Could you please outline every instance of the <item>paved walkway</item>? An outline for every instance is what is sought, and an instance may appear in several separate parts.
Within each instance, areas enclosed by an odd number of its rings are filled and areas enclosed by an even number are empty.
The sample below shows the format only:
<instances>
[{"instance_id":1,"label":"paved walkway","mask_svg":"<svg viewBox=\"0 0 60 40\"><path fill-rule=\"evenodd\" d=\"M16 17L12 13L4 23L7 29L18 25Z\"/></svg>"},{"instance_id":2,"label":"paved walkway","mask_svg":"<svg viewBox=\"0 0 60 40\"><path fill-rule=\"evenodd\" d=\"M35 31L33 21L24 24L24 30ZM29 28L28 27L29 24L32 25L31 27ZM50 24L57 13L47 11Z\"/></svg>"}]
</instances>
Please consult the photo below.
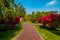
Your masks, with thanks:
<instances>
[{"instance_id":1,"label":"paved walkway","mask_svg":"<svg viewBox=\"0 0 60 40\"><path fill-rule=\"evenodd\" d=\"M29 24L27 22L23 24L23 28L22 33L18 36L16 40L43 40L41 38L34 28L35 25Z\"/></svg>"}]
</instances>

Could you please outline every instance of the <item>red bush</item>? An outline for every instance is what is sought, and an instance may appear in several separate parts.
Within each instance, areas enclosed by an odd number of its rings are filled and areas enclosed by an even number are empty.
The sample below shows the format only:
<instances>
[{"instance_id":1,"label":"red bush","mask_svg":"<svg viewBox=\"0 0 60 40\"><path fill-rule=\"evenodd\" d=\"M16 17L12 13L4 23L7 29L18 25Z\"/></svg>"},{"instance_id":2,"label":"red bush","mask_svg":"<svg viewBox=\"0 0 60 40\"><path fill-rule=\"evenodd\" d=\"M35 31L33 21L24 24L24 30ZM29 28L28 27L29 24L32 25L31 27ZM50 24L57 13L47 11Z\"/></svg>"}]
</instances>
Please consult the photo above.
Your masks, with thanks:
<instances>
[{"instance_id":1,"label":"red bush","mask_svg":"<svg viewBox=\"0 0 60 40\"><path fill-rule=\"evenodd\" d=\"M42 23L43 21L43 17L39 17L38 20L39 23Z\"/></svg>"},{"instance_id":2,"label":"red bush","mask_svg":"<svg viewBox=\"0 0 60 40\"><path fill-rule=\"evenodd\" d=\"M35 18L31 18L31 21L34 22L35 22Z\"/></svg>"},{"instance_id":3,"label":"red bush","mask_svg":"<svg viewBox=\"0 0 60 40\"><path fill-rule=\"evenodd\" d=\"M15 17L11 16L5 16L5 18L4 19L0 19L0 24L2 24L6 25L6 28L8 32L10 28L15 25L20 23L20 17L18 16Z\"/></svg>"},{"instance_id":4,"label":"red bush","mask_svg":"<svg viewBox=\"0 0 60 40\"><path fill-rule=\"evenodd\" d=\"M5 16L5 19L3 19L1 24L5 23L3 24L7 25L15 25L20 23L20 17L18 16L14 17L10 16L6 17Z\"/></svg>"},{"instance_id":5,"label":"red bush","mask_svg":"<svg viewBox=\"0 0 60 40\"><path fill-rule=\"evenodd\" d=\"M20 22L20 17L18 16L16 16L14 22L16 23L14 24L19 24Z\"/></svg>"},{"instance_id":6,"label":"red bush","mask_svg":"<svg viewBox=\"0 0 60 40\"><path fill-rule=\"evenodd\" d=\"M49 14L47 15L43 16L45 17L40 17L38 18L38 22L43 23L45 25L48 23L52 23L50 24L54 23L56 26L56 22L57 24L59 20L60 23L60 16L56 14Z\"/></svg>"},{"instance_id":7,"label":"red bush","mask_svg":"<svg viewBox=\"0 0 60 40\"><path fill-rule=\"evenodd\" d=\"M40 17L38 18L38 22L42 23L40 22L45 22L45 23L47 22L51 22L51 15L45 15L47 16Z\"/></svg>"}]
</instances>

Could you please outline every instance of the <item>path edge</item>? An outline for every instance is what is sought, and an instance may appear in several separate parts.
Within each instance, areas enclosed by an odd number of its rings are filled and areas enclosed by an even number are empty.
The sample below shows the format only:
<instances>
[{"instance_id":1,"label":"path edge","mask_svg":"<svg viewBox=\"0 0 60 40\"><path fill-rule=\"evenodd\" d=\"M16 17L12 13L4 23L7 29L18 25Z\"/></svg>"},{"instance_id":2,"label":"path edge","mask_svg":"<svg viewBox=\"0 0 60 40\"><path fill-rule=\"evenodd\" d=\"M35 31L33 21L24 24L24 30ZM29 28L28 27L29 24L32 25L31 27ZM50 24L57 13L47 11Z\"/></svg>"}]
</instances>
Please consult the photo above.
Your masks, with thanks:
<instances>
[{"instance_id":1,"label":"path edge","mask_svg":"<svg viewBox=\"0 0 60 40\"><path fill-rule=\"evenodd\" d=\"M16 40L22 32L24 30L22 29L15 37L10 40Z\"/></svg>"},{"instance_id":2,"label":"path edge","mask_svg":"<svg viewBox=\"0 0 60 40\"><path fill-rule=\"evenodd\" d=\"M36 29L37 28L34 28L37 33L38 33L39 37L41 37L42 40L44 40L42 36Z\"/></svg>"}]
</instances>

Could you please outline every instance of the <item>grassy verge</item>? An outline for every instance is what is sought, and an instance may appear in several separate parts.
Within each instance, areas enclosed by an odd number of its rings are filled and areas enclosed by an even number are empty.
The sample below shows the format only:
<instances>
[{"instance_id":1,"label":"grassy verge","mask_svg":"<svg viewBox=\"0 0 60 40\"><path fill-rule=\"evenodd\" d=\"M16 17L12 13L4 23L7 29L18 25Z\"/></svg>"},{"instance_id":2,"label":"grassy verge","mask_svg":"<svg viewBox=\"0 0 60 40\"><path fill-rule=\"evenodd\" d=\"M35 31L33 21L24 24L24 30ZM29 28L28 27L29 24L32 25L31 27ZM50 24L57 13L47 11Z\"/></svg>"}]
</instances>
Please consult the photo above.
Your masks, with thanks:
<instances>
[{"instance_id":1,"label":"grassy verge","mask_svg":"<svg viewBox=\"0 0 60 40\"><path fill-rule=\"evenodd\" d=\"M9 32L5 31L0 31L0 40L9 40L16 36L21 30L23 28L21 26L19 27L14 27L12 30L11 28Z\"/></svg>"},{"instance_id":2,"label":"grassy verge","mask_svg":"<svg viewBox=\"0 0 60 40\"><path fill-rule=\"evenodd\" d=\"M35 22L27 21L28 23L33 24L39 24L41 23Z\"/></svg>"},{"instance_id":3,"label":"grassy verge","mask_svg":"<svg viewBox=\"0 0 60 40\"><path fill-rule=\"evenodd\" d=\"M21 21L20 24L23 24L24 22L25 21Z\"/></svg>"},{"instance_id":4,"label":"grassy verge","mask_svg":"<svg viewBox=\"0 0 60 40\"><path fill-rule=\"evenodd\" d=\"M35 27L37 30L41 35L44 39L45 40L60 40L60 30L58 31L48 30L45 28L38 26Z\"/></svg>"}]
</instances>

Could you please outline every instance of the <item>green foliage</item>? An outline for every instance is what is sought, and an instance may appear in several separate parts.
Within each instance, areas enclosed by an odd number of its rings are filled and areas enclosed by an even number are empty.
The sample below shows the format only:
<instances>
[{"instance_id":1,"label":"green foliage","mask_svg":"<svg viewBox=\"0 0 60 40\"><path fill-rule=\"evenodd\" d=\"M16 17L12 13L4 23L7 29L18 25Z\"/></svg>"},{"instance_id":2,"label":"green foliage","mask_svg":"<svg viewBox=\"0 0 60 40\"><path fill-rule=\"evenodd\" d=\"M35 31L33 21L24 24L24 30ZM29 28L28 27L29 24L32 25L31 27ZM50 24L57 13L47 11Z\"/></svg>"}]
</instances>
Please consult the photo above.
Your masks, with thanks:
<instances>
[{"instance_id":1,"label":"green foliage","mask_svg":"<svg viewBox=\"0 0 60 40\"><path fill-rule=\"evenodd\" d=\"M15 20L15 17L19 16L19 17L24 17L26 12L25 12L25 8L20 4L21 6L18 5L14 3L14 0L0 0L0 26L1 24L5 24L6 25L7 24L7 27L9 31L9 26L8 25L9 25L9 23L12 25L12 23L15 21L16 22L19 18L18 18ZM9 22L9 21L11 21ZM10 22L11 22L11 23Z\"/></svg>"},{"instance_id":2,"label":"green foliage","mask_svg":"<svg viewBox=\"0 0 60 40\"><path fill-rule=\"evenodd\" d=\"M20 3L20 6L17 5L16 8L16 13L18 14L15 14L21 17L24 17L26 13L25 10L25 9Z\"/></svg>"},{"instance_id":3,"label":"green foliage","mask_svg":"<svg viewBox=\"0 0 60 40\"><path fill-rule=\"evenodd\" d=\"M35 18L35 12L32 12L31 17L31 18Z\"/></svg>"},{"instance_id":4,"label":"green foliage","mask_svg":"<svg viewBox=\"0 0 60 40\"><path fill-rule=\"evenodd\" d=\"M6 30L2 31L0 29L0 40L10 40L11 39L12 40L13 36L14 37L21 31L22 27L23 26L16 26L18 27L11 28L9 32L4 31Z\"/></svg>"},{"instance_id":5,"label":"green foliage","mask_svg":"<svg viewBox=\"0 0 60 40\"><path fill-rule=\"evenodd\" d=\"M37 31L40 33L44 40L60 40L60 29L59 31L49 30L48 30L46 26L45 28L38 26L36 26Z\"/></svg>"}]
</instances>

